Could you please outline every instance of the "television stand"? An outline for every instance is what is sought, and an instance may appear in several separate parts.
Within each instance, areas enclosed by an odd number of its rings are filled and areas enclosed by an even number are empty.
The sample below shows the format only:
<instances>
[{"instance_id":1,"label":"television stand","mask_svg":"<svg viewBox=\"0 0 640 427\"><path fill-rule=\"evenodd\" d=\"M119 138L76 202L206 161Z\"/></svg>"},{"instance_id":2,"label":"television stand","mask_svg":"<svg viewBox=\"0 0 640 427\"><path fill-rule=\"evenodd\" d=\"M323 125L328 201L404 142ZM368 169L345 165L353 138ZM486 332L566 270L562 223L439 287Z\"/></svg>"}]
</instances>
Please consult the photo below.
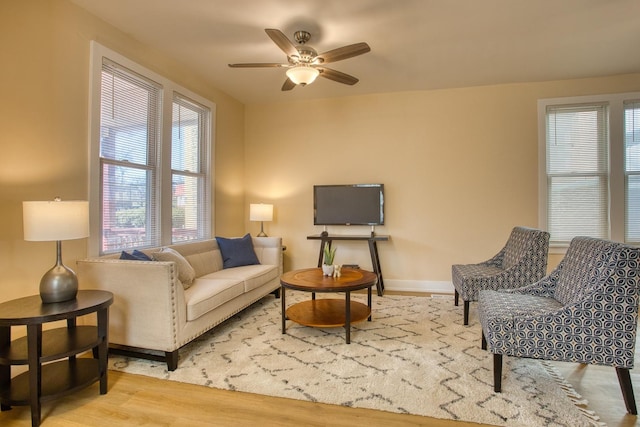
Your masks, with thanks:
<instances>
[{"instance_id":1,"label":"television stand","mask_svg":"<svg viewBox=\"0 0 640 427\"><path fill-rule=\"evenodd\" d=\"M326 244L330 248L333 240L340 241L367 241L369 248L373 270L378 279L376 284L378 296L383 296L384 292L384 285L377 247L377 241L388 241L391 237L388 235L376 235L373 233L370 235L330 235L325 231L320 234L307 236L308 240L321 240L318 263L318 267L322 267L324 249Z\"/></svg>"}]
</instances>

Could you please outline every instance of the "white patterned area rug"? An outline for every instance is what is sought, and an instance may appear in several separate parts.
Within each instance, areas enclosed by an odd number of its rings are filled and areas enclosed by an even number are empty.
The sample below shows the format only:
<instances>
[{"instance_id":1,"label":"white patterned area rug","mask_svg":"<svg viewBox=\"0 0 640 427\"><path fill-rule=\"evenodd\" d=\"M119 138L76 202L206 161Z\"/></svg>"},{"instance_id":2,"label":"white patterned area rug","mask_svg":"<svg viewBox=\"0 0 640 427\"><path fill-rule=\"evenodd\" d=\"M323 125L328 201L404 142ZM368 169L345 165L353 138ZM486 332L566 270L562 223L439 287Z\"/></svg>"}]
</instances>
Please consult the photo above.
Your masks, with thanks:
<instances>
[{"instance_id":1,"label":"white patterned area rug","mask_svg":"<svg viewBox=\"0 0 640 427\"><path fill-rule=\"evenodd\" d=\"M169 373L164 363L120 356L109 358L109 369L224 389L347 406L504 426L577 426L602 425L594 414L584 409L585 404L551 366L535 360L504 357L502 393L493 393L493 356L480 348L480 325L472 322L468 327L462 326L462 306L454 308L453 299L387 295L373 298L373 320L353 324L350 344L346 344L344 328L321 329L306 327L287 321L287 334L281 334L280 300L270 295L181 349L178 370ZM308 298L309 294L287 291L287 305ZM366 304L366 295L356 294L351 297Z\"/></svg>"}]
</instances>

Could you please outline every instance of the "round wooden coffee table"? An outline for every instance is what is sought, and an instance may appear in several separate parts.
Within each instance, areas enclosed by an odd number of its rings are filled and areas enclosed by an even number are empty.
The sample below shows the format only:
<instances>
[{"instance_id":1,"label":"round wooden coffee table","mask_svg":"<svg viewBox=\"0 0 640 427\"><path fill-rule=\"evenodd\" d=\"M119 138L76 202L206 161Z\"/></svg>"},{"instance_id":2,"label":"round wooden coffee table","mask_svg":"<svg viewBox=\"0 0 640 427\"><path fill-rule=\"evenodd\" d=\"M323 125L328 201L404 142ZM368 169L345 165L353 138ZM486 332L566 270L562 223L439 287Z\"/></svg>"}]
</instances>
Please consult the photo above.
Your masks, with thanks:
<instances>
[{"instance_id":1,"label":"round wooden coffee table","mask_svg":"<svg viewBox=\"0 0 640 427\"><path fill-rule=\"evenodd\" d=\"M286 320L288 319L303 325L313 327L337 327L344 326L346 331L346 343L350 344L350 331L352 323L365 320L371 320L372 293L371 288L377 283L377 277L374 273L359 269L342 268L341 277L336 278L324 276L320 268L311 268L307 269L296 270L285 273L281 276L282 334L286 334ZM286 308L285 289L312 292L312 299L295 304ZM367 289L368 299L367 305L350 300L351 291ZM345 299L315 299L315 293L335 293L337 292L345 292Z\"/></svg>"}]
</instances>

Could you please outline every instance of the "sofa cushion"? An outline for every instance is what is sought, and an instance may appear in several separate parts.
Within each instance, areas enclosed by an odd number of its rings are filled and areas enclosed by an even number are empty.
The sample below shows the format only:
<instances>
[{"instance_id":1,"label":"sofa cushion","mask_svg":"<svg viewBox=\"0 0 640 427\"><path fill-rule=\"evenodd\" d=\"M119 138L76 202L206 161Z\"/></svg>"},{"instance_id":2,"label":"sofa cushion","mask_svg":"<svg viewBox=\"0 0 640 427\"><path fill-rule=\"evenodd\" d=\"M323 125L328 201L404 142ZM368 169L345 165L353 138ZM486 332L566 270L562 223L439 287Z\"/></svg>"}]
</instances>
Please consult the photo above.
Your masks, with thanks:
<instances>
[{"instance_id":1,"label":"sofa cushion","mask_svg":"<svg viewBox=\"0 0 640 427\"><path fill-rule=\"evenodd\" d=\"M185 299L187 306L187 321L192 321L211 311L221 305L243 294L244 292L244 285L242 281L235 279L214 278L205 276L200 278L195 279L191 287L185 291Z\"/></svg>"},{"instance_id":2,"label":"sofa cushion","mask_svg":"<svg viewBox=\"0 0 640 427\"><path fill-rule=\"evenodd\" d=\"M221 252L223 260L223 269L235 267L258 264L260 263L255 253L251 236L247 233L243 238L231 238L215 237Z\"/></svg>"},{"instance_id":3,"label":"sofa cushion","mask_svg":"<svg viewBox=\"0 0 640 427\"><path fill-rule=\"evenodd\" d=\"M244 291L248 292L259 287L272 280L278 278L279 274L278 267L273 265L265 265L259 264L257 265L253 265L237 267L230 269L224 269L207 275L203 278L229 279L233 279L241 281L244 286Z\"/></svg>"},{"instance_id":4,"label":"sofa cushion","mask_svg":"<svg viewBox=\"0 0 640 427\"><path fill-rule=\"evenodd\" d=\"M169 248L162 248L160 251L153 253L153 258L157 261L172 261L176 263L178 272L178 278L182 284L185 290L191 286L195 278L195 271L186 259L179 253L173 249Z\"/></svg>"},{"instance_id":5,"label":"sofa cushion","mask_svg":"<svg viewBox=\"0 0 640 427\"><path fill-rule=\"evenodd\" d=\"M222 269L222 258L219 249L202 252L188 255L184 255L187 260L195 270L196 277L200 277L205 275Z\"/></svg>"}]
</instances>

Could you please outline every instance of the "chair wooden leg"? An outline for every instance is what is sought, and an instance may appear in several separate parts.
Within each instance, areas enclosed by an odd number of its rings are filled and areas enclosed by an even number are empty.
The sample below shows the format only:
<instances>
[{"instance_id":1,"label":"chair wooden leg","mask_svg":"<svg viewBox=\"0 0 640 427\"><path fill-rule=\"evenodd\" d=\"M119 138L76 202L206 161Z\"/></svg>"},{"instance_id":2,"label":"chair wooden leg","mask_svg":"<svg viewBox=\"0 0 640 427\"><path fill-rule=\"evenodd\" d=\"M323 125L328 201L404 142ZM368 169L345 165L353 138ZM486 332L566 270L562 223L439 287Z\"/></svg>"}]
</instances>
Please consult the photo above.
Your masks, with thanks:
<instances>
[{"instance_id":1,"label":"chair wooden leg","mask_svg":"<svg viewBox=\"0 0 640 427\"><path fill-rule=\"evenodd\" d=\"M501 388L502 366L502 354L494 354L493 360L494 364L494 392L501 392Z\"/></svg>"},{"instance_id":2,"label":"chair wooden leg","mask_svg":"<svg viewBox=\"0 0 640 427\"><path fill-rule=\"evenodd\" d=\"M470 302L468 301L464 301L464 325L468 325L469 323L469 310Z\"/></svg>"},{"instance_id":3,"label":"chair wooden leg","mask_svg":"<svg viewBox=\"0 0 640 427\"><path fill-rule=\"evenodd\" d=\"M459 294L457 290L454 290L454 305L457 306L459 305Z\"/></svg>"},{"instance_id":4,"label":"chair wooden leg","mask_svg":"<svg viewBox=\"0 0 640 427\"><path fill-rule=\"evenodd\" d=\"M629 369L616 367L616 370L628 414L637 415L637 409L633 389L629 371Z\"/></svg>"},{"instance_id":5,"label":"chair wooden leg","mask_svg":"<svg viewBox=\"0 0 640 427\"><path fill-rule=\"evenodd\" d=\"M482 350L486 350L487 348L487 343L486 338L484 334L484 332L482 332L481 342L481 346Z\"/></svg>"}]
</instances>

